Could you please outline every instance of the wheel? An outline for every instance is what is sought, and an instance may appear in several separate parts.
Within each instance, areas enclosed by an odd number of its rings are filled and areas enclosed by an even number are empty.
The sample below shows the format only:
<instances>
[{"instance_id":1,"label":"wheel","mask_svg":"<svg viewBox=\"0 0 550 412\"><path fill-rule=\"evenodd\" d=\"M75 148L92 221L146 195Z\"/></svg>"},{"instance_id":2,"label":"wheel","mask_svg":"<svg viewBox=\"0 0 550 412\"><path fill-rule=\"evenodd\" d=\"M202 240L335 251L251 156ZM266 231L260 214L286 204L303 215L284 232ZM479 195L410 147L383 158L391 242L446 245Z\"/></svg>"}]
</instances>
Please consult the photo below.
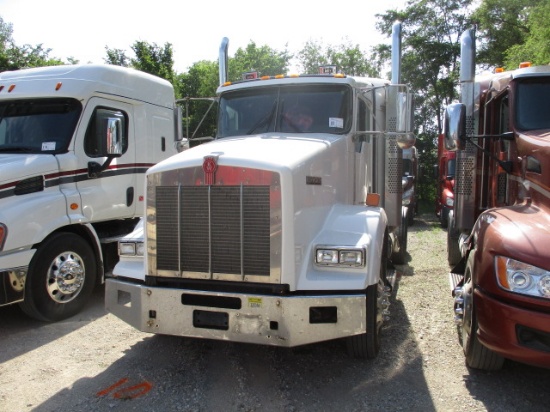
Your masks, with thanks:
<instances>
[{"instance_id":1,"label":"wheel","mask_svg":"<svg viewBox=\"0 0 550 412\"><path fill-rule=\"evenodd\" d=\"M462 305L463 319L462 324L458 326L459 335L459 339L462 344L467 366L476 369L488 371L493 371L501 369L504 362L504 358L483 345L477 338L478 328L474 300L473 264L474 251L471 251L466 267L464 285L462 291Z\"/></svg>"},{"instance_id":2,"label":"wheel","mask_svg":"<svg viewBox=\"0 0 550 412\"><path fill-rule=\"evenodd\" d=\"M347 351L350 356L357 358L373 359L378 355L380 348L380 329L382 325L382 317L381 312L378 306L379 290L382 286L378 284L368 286L366 293L366 328L367 332L359 335L351 336L347 338Z\"/></svg>"},{"instance_id":3,"label":"wheel","mask_svg":"<svg viewBox=\"0 0 550 412\"><path fill-rule=\"evenodd\" d=\"M380 332L383 322L382 310L380 306L384 291L384 285L383 281L386 277L388 249L387 233L384 238L384 244L381 257L380 278L378 283L367 287L366 294L366 333L351 336L346 339L347 350L350 357L372 359L378 355L380 348Z\"/></svg>"},{"instance_id":4,"label":"wheel","mask_svg":"<svg viewBox=\"0 0 550 412\"><path fill-rule=\"evenodd\" d=\"M407 249L408 237L408 219L406 213L401 220L401 224L397 232L399 244L399 249L397 252L393 252L391 258L392 262L396 264L405 264L406 262Z\"/></svg>"},{"instance_id":5,"label":"wheel","mask_svg":"<svg viewBox=\"0 0 550 412\"><path fill-rule=\"evenodd\" d=\"M27 315L42 321L58 321L71 317L80 311L86 303L93 291L96 279L97 266L95 256L91 247L83 238L71 233L58 233L49 238L39 247L30 263L26 280L24 300L20 305L22 309Z\"/></svg>"},{"instance_id":6,"label":"wheel","mask_svg":"<svg viewBox=\"0 0 550 412\"><path fill-rule=\"evenodd\" d=\"M442 228L447 228L448 226L449 212L449 208L445 207L442 207L439 218L440 218L440 223Z\"/></svg>"},{"instance_id":7,"label":"wheel","mask_svg":"<svg viewBox=\"0 0 550 412\"><path fill-rule=\"evenodd\" d=\"M416 213L416 205L410 208L409 208L407 216L407 222L409 226L412 226L414 223L414 217Z\"/></svg>"},{"instance_id":8,"label":"wheel","mask_svg":"<svg viewBox=\"0 0 550 412\"><path fill-rule=\"evenodd\" d=\"M452 267L459 263L462 257L459 246L458 237L459 239L459 231L455 229L454 221L454 217L449 213L449 222L447 232L447 256L448 264Z\"/></svg>"}]
</instances>

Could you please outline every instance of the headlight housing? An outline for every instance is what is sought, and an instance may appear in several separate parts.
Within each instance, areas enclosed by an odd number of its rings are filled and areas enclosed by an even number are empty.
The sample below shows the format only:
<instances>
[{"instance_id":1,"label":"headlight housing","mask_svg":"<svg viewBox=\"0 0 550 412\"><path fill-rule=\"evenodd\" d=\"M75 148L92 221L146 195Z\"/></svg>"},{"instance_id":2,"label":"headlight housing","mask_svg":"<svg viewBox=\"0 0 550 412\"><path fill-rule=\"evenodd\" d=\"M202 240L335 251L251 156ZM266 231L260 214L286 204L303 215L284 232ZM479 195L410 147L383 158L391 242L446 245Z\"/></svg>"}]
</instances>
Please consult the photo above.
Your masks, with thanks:
<instances>
[{"instance_id":1,"label":"headlight housing","mask_svg":"<svg viewBox=\"0 0 550 412\"><path fill-rule=\"evenodd\" d=\"M317 246L315 249L315 264L319 266L353 267L365 267L366 261L366 250L362 248L338 247L328 246Z\"/></svg>"},{"instance_id":2,"label":"headlight housing","mask_svg":"<svg viewBox=\"0 0 550 412\"><path fill-rule=\"evenodd\" d=\"M136 242L131 242L125 241L118 243L118 250L119 256L144 256L144 243L140 241Z\"/></svg>"},{"instance_id":3,"label":"headlight housing","mask_svg":"<svg viewBox=\"0 0 550 412\"><path fill-rule=\"evenodd\" d=\"M506 290L516 293L529 296L540 297L550 299L550 271L545 270L513 259L501 256L495 256L495 269L499 286Z\"/></svg>"}]
</instances>

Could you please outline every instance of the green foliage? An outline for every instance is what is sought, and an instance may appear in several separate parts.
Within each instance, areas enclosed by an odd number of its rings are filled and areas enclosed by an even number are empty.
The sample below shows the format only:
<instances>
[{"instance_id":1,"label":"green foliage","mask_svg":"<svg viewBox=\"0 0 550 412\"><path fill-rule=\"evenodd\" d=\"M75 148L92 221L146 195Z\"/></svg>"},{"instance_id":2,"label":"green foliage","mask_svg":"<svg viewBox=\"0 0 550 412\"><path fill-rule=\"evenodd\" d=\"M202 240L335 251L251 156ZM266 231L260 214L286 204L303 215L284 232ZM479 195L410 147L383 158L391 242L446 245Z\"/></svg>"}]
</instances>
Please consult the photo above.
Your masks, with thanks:
<instances>
[{"instance_id":1,"label":"green foliage","mask_svg":"<svg viewBox=\"0 0 550 412\"><path fill-rule=\"evenodd\" d=\"M332 65L336 66L339 72L354 76L358 76L379 77L379 71L371 61L364 54L360 49L359 45L352 46L350 42L344 44L333 46L330 45L325 47L317 41L311 40L305 43L303 48L298 54L298 59L301 72L312 74L317 73L319 66L328 65Z\"/></svg>"},{"instance_id":2,"label":"green foliage","mask_svg":"<svg viewBox=\"0 0 550 412\"><path fill-rule=\"evenodd\" d=\"M509 48L522 49L530 31L528 20L533 9L537 4L541 4L541 0L483 0L480 5L472 14L472 19L477 25L477 62L482 65L503 67Z\"/></svg>"},{"instance_id":3,"label":"green foliage","mask_svg":"<svg viewBox=\"0 0 550 412\"><path fill-rule=\"evenodd\" d=\"M50 49L44 49L42 44L34 46L29 45L17 46L14 41L12 36L13 32L13 25L5 22L0 16L0 72L8 70L16 70L24 68L37 67L56 65L60 65L64 64L61 60L49 57Z\"/></svg>"},{"instance_id":4,"label":"green foliage","mask_svg":"<svg viewBox=\"0 0 550 412\"><path fill-rule=\"evenodd\" d=\"M126 55L125 50L119 49L110 49L106 46L105 48L107 56L104 60L105 63L124 67L130 67L130 59Z\"/></svg>"},{"instance_id":5,"label":"green foliage","mask_svg":"<svg viewBox=\"0 0 550 412\"><path fill-rule=\"evenodd\" d=\"M173 68L174 63L172 46L170 43L166 43L162 48L154 43L150 44L144 41L136 41L132 47L136 57L130 60L131 67L163 78L173 83L175 74Z\"/></svg>"},{"instance_id":6,"label":"green foliage","mask_svg":"<svg viewBox=\"0 0 550 412\"><path fill-rule=\"evenodd\" d=\"M456 86L459 72L460 38L463 31L471 26L469 10L472 0L410 0L404 10L389 10L383 14L378 15L377 29L390 36L394 22L398 20L402 22L402 57L401 82L410 85L416 96L415 128L417 132L417 141L416 146L420 154L420 166L422 170L430 170L435 162L437 153L437 136L442 130L443 124L442 120L444 108L458 97ZM423 173L423 177L419 182L419 197L423 200L431 200L435 194L435 182L430 173ZM391 56L391 50L386 44L375 48L373 52L380 61L380 64L389 63Z\"/></svg>"},{"instance_id":7,"label":"green foliage","mask_svg":"<svg viewBox=\"0 0 550 412\"><path fill-rule=\"evenodd\" d=\"M510 69L517 68L520 62L529 61L534 65L546 65L550 64L550 1L541 1L538 6L532 7L529 11L526 24L528 31L524 38L525 40L523 44L515 44L505 51L505 68Z\"/></svg>"},{"instance_id":8,"label":"green foliage","mask_svg":"<svg viewBox=\"0 0 550 412\"><path fill-rule=\"evenodd\" d=\"M288 69L289 62L292 57L286 49L283 51L277 51L266 45L258 47L252 40L245 49L239 48L235 53L234 57L230 58L228 64L228 80L233 81L237 81L242 79L242 74L251 71L257 71L260 76L268 75L273 76L279 74L285 73Z\"/></svg>"}]
</instances>

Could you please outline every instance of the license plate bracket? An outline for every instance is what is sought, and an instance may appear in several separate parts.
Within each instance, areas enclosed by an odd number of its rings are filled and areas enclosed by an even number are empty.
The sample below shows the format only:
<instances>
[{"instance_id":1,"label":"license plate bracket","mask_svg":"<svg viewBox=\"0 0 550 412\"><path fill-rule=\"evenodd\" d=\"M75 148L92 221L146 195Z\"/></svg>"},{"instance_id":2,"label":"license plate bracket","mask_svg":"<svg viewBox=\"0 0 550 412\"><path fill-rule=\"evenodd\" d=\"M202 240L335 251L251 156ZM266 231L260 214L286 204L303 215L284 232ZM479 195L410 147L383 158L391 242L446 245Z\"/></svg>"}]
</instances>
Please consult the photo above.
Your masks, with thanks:
<instances>
[{"instance_id":1,"label":"license plate bracket","mask_svg":"<svg viewBox=\"0 0 550 412\"><path fill-rule=\"evenodd\" d=\"M229 330L229 318L228 313L224 312L218 312L198 310L193 310L193 326L197 328L211 329L220 330Z\"/></svg>"}]
</instances>

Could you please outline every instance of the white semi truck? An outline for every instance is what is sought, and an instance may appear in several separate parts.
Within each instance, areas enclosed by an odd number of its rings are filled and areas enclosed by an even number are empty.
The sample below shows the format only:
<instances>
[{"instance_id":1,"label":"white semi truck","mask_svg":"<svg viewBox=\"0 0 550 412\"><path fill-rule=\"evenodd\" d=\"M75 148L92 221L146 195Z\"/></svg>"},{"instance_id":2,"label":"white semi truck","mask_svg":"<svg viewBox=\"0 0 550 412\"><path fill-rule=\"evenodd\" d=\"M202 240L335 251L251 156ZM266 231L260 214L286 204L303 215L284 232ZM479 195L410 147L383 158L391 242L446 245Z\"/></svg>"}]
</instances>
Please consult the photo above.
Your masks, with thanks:
<instances>
[{"instance_id":1,"label":"white semi truck","mask_svg":"<svg viewBox=\"0 0 550 412\"><path fill-rule=\"evenodd\" d=\"M180 151L186 145L181 136L181 119L171 84L165 80L135 70L106 65L71 65L29 69L0 73L0 306L18 303L28 315L43 321L57 321L74 315L82 308L96 284L104 281L104 274L112 269L118 259L117 240L133 230L144 209L144 173L150 166Z\"/></svg>"},{"instance_id":2,"label":"white semi truck","mask_svg":"<svg viewBox=\"0 0 550 412\"><path fill-rule=\"evenodd\" d=\"M351 356L374 358L380 349L379 331L387 316L394 271L389 257L401 258L405 252L402 246L402 148L411 147L415 140L412 130L412 96L407 87L399 83L400 23L394 27L393 83L380 79L350 77L342 74L258 77L233 83L226 81L227 38L220 48L220 86L217 91L218 127L215 139L164 161L149 169L146 175L146 210L142 228L120 243L121 260L106 282L106 309L143 332L289 347L346 337Z\"/></svg>"}]
</instances>

